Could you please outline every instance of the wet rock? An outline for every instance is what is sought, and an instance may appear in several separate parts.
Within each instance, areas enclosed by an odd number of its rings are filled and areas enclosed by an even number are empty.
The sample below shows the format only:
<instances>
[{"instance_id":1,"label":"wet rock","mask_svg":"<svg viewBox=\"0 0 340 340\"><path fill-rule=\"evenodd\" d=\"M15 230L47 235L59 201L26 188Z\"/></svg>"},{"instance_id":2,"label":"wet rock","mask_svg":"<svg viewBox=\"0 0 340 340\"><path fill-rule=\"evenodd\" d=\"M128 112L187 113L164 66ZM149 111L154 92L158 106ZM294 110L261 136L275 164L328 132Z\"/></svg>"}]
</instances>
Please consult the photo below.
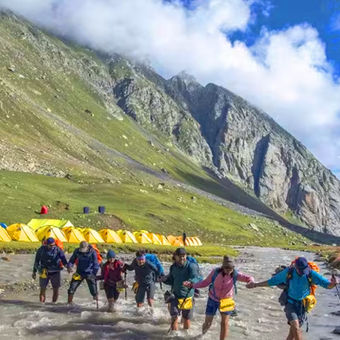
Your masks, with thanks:
<instances>
[{"instance_id":1,"label":"wet rock","mask_svg":"<svg viewBox=\"0 0 340 340\"><path fill-rule=\"evenodd\" d=\"M340 336L340 326L337 326L333 331L334 334L339 334Z\"/></svg>"},{"instance_id":2,"label":"wet rock","mask_svg":"<svg viewBox=\"0 0 340 340\"><path fill-rule=\"evenodd\" d=\"M11 65L7 67L8 71L13 72L13 74L16 70L14 65Z\"/></svg>"},{"instance_id":3,"label":"wet rock","mask_svg":"<svg viewBox=\"0 0 340 340\"><path fill-rule=\"evenodd\" d=\"M2 257L0 258L4 261L9 261L11 260L7 257Z\"/></svg>"}]
</instances>

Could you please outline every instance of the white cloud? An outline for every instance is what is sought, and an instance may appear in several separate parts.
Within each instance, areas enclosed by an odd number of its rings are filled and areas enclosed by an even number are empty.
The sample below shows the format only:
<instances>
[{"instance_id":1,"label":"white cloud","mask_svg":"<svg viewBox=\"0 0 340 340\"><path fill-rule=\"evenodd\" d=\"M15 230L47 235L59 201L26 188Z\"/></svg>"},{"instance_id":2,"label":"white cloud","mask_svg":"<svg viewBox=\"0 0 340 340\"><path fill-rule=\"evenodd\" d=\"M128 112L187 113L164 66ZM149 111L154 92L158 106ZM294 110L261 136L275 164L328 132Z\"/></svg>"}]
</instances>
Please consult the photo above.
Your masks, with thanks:
<instances>
[{"instance_id":1,"label":"white cloud","mask_svg":"<svg viewBox=\"0 0 340 340\"><path fill-rule=\"evenodd\" d=\"M26 0L0 0L0 5L15 11L42 25L99 50L122 53L142 60L148 59L163 76L171 76L185 69L203 83L214 82L224 86L247 99L270 114L285 128L304 143L326 166L335 169L340 169L340 160L337 156L340 145L340 84L335 81L332 76L333 71L325 56L325 47L319 37L317 31L307 24L295 26L282 31L273 31L263 30L255 45L249 48L242 42L231 43L225 35L235 30L246 30L254 18L251 8L251 1L241 0L196 0L190 11L184 8L178 2L166 3L159 0ZM252 0L264 4L264 0Z\"/></svg>"}]
</instances>

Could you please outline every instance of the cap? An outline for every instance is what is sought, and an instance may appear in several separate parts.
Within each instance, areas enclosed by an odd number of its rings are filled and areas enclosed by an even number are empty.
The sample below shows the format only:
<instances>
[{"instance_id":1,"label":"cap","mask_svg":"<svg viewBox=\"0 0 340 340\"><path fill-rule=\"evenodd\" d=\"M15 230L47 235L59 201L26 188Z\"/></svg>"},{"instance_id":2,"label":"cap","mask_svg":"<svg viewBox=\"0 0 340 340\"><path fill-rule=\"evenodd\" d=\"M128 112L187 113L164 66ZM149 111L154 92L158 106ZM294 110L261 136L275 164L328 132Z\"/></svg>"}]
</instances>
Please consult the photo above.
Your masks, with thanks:
<instances>
[{"instance_id":1,"label":"cap","mask_svg":"<svg viewBox=\"0 0 340 340\"><path fill-rule=\"evenodd\" d=\"M82 252L87 252L89 248L89 244L85 241L81 241L79 247L79 251Z\"/></svg>"},{"instance_id":2,"label":"cap","mask_svg":"<svg viewBox=\"0 0 340 340\"><path fill-rule=\"evenodd\" d=\"M179 255L178 256L182 255L186 255L186 251L185 248L177 248L175 252L175 255Z\"/></svg>"},{"instance_id":3,"label":"cap","mask_svg":"<svg viewBox=\"0 0 340 340\"><path fill-rule=\"evenodd\" d=\"M224 256L223 258L222 267L224 268L228 268L232 269L234 268L234 264L232 260L232 259L227 256Z\"/></svg>"},{"instance_id":4,"label":"cap","mask_svg":"<svg viewBox=\"0 0 340 340\"><path fill-rule=\"evenodd\" d=\"M55 244L55 239L51 237L49 237L48 239L47 237L46 244L48 245Z\"/></svg>"},{"instance_id":5,"label":"cap","mask_svg":"<svg viewBox=\"0 0 340 340\"><path fill-rule=\"evenodd\" d=\"M116 257L116 255L114 251L110 249L109 251L108 249L107 255L107 259L114 258Z\"/></svg>"},{"instance_id":6,"label":"cap","mask_svg":"<svg viewBox=\"0 0 340 340\"><path fill-rule=\"evenodd\" d=\"M301 272L304 274L308 275L310 272L310 270L307 259L304 257L300 257L296 259L295 264L296 268Z\"/></svg>"}]
</instances>

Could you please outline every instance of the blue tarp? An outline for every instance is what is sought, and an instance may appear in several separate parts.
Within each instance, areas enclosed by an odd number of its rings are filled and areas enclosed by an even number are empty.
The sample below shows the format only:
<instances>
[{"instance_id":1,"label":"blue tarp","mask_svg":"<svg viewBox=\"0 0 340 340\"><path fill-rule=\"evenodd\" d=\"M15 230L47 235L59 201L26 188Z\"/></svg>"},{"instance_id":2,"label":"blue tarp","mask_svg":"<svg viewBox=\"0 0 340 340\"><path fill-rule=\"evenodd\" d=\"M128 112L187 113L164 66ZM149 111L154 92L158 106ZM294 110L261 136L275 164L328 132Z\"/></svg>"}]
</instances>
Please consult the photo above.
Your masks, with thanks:
<instances>
[{"instance_id":1,"label":"blue tarp","mask_svg":"<svg viewBox=\"0 0 340 340\"><path fill-rule=\"evenodd\" d=\"M4 223L0 223L0 227L5 228L6 230L7 227L8 226Z\"/></svg>"}]
</instances>

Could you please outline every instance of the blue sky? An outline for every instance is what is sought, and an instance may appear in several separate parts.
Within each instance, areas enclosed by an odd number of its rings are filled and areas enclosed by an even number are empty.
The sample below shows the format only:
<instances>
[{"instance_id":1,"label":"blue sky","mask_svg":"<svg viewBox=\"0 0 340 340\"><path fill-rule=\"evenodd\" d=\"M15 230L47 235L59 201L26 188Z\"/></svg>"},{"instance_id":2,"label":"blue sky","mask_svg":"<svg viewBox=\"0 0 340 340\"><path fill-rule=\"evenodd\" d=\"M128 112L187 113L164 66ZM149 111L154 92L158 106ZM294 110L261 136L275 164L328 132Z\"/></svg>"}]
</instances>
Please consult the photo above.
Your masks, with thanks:
<instances>
[{"instance_id":1,"label":"blue sky","mask_svg":"<svg viewBox=\"0 0 340 340\"><path fill-rule=\"evenodd\" d=\"M245 42L247 46L251 46L255 43L263 29L274 30L282 30L295 25L306 23L312 26L318 31L320 38L325 44L327 59L334 67L334 71L333 76L340 77L340 0L260 0L256 1L250 6L251 10L252 19L248 26L246 31L236 31L228 35L229 39L233 42L237 40ZM179 0L183 5L189 9L194 7L196 0ZM165 0L168 2L174 2L171 0Z\"/></svg>"}]
</instances>

